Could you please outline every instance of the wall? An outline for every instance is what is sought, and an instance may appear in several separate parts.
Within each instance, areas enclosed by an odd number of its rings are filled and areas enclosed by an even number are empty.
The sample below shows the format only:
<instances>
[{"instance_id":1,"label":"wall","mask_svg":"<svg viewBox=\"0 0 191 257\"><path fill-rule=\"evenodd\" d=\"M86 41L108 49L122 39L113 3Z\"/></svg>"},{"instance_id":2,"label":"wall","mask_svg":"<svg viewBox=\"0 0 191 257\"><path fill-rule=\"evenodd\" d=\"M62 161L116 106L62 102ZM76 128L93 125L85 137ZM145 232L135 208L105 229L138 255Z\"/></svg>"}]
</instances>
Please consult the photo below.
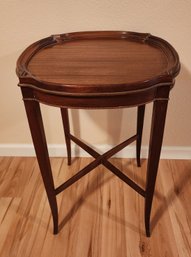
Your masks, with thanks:
<instances>
[{"instance_id":1,"label":"wall","mask_svg":"<svg viewBox=\"0 0 191 257\"><path fill-rule=\"evenodd\" d=\"M191 54L190 50L191 42L191 35L190 31L191 25L191 0L144 0L124 1L104 0L100 1L96 0L91 0L71 1L61 0L53 1L49 0L37 1L27 0L23 1L19 0L0 0L0 86L1 90L0 99L0 144L26 144L31 143L31 139L26 118L19 88L17 86L18 81L15 72L16 61L20 53L31 43L41 38L54 34L73 31L98 30L126 30L144 32L149 32L155 35L162 37L171 43L177 50L180 56L182 67L181 73L177 78L175 87L172 91L169 106L164 141L164 146L191 146L191 121L190 117L191 105ZM135 127L135 109L122 109L124 110L84 111L72 110L70 114L72 121L74 131L86 140L96 144L110 144L115 143L123 139L132 134ZM58 144L64 142L62 127L59 110L48 107L43 107L44 118L46 126L47 137L50 144ZM150 125L151 105L147 106L143 143L147 146L149 137Z\"/></svg>"}]
</instances>

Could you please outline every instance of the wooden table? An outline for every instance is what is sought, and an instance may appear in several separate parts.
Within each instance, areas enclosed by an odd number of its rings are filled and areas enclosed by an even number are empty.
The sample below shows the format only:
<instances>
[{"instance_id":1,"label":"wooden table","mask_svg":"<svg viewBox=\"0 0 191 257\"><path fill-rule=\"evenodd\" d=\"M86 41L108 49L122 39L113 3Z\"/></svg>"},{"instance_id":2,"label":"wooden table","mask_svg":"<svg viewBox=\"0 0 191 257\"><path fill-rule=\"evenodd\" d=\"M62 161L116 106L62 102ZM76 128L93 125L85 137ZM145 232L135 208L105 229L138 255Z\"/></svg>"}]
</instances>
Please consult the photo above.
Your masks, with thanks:
<instances>
[{"instance_id":1,"label":"wooden table","mask_svg":"<svg viewBox=\"0 0 191 257\"><path fill-rule=\"evenodd\" d=\"M169 93L175 82L174 78L179 73L180 67L178 55L171 45L163 39L144 33L113 31L103 31L99 32L78 32L51 36L34 43L25 50L19 58L17 64L17 72L25 106L31 133L36 153L53 218L54 226L54 234L58 233L58 212L56 196L79 179L101 164L107 168L145 198L145 221L146 235L150 237L150 219L153 196L159 161L164 129ZM96 109L111 108L123 108L137 106L137 130L135 135L116 146L112 149L101 155L70 133L68 114L68 108L92 108ZM68 164L71 165L71 139L95 158L92 162L67 181L55 189L48 153L42 118L39 103L55 106L61 109L68 156ZM145 190L125 175L108 160L113 155L134 141L136 141L136 151L137 165L140 166L140 155L144 117L145 105L153 101L153 109L146 183Z\"/></svg>"}]
</instances>

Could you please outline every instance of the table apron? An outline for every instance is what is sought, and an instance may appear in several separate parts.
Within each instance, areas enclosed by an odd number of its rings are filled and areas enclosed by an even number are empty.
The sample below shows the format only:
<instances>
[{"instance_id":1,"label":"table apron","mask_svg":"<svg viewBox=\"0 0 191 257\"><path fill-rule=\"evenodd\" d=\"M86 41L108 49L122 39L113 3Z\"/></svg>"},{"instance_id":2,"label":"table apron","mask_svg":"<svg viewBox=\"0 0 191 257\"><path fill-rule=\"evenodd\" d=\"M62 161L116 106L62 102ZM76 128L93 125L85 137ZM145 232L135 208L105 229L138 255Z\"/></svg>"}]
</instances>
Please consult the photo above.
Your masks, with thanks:
<instances>
[{"instance_id":1,"label":"table apron","mask_svg":"<svg viewBox=\"0 0 191 257\"><path fill-rule=\"evenodd\" d=\"M87 96L80 96L66 95L52 94L38 90L25 87L21 87L24 101L37 101L44 104L57 107L74 108L91 109L118 108L129 107L141 105L157 100L168 100L169 86L160 87L155 87L143 90L129 92L122 94L95 95Z\"/></svg>"}]
</instances>

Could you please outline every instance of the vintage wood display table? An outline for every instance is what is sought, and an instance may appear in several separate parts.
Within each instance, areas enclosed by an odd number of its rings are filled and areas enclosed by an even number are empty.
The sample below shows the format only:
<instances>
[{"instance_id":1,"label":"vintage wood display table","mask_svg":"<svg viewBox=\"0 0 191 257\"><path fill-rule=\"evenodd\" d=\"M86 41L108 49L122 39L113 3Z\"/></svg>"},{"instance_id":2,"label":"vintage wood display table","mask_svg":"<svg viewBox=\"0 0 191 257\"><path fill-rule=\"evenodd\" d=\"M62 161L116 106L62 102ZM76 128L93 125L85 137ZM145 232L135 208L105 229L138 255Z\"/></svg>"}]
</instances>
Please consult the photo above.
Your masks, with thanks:
<instances>
[{"instance_id":1,"label":"vintage wood display table","mask_svg":"<svg viewBox=\"0 0 191 257\"><path fill-rule=\"evenodd\" d=\"M180 67L178 55L172 46L163 39L144 33L113 31L96 31L94 32L77 32L50 36L32 44L22 53L17 62L17 72L25 106L36 154L53 217L54 227L54 234L58 233L58 212L56 196L83 176L101 164L107 168L145 198L145 221L146 235L150 237L150 221L151 209L163 136L169 93L175 82L174 78L179 73ZM112 149L101 155L70 133L68 114L68 108L74 108L85 109L124 108L137 106L137 130L135 135L116 146ZM68 155L68 164L71 164L71 139L95 158L92 162L67 181L55 188L50 164L40 107L39 103L59 107L61 111ZM146 184L145 190L125 175L108 160L113 155L134 141L136 142L137 165L140 166L140 155L145 105L153 101L153 110L151 126Z\"/></svg>"}]
</instances>

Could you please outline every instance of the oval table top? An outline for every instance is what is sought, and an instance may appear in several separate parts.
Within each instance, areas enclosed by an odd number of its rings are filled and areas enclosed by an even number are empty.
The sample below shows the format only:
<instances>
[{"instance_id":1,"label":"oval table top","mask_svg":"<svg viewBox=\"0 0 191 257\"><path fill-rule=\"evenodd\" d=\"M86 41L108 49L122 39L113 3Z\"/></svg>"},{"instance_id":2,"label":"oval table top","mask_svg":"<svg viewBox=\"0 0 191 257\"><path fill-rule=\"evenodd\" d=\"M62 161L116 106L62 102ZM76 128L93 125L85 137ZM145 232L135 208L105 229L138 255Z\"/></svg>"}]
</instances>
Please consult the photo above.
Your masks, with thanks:
<instances>
[{"instance_id":1,"label":"oval table top","mask_svg":"<svg viewBox=\"0 0 191 257\"><path fill-rule=\"evenodd\" d=\"M115 93L139 90L154 86L161 83L171 83L179 72L180 68L179 58L177 52L169 43L162 39L145 33L141 33L120 31L97 31L93 32L79 32L55 35L43 39L34 43L25 50L18 59L17 66L17 74L20 81L19 86L31 87L51 93L55 92L58 94L86 95L108 93L116 94Z\"/></svg>"}]
</instances>

